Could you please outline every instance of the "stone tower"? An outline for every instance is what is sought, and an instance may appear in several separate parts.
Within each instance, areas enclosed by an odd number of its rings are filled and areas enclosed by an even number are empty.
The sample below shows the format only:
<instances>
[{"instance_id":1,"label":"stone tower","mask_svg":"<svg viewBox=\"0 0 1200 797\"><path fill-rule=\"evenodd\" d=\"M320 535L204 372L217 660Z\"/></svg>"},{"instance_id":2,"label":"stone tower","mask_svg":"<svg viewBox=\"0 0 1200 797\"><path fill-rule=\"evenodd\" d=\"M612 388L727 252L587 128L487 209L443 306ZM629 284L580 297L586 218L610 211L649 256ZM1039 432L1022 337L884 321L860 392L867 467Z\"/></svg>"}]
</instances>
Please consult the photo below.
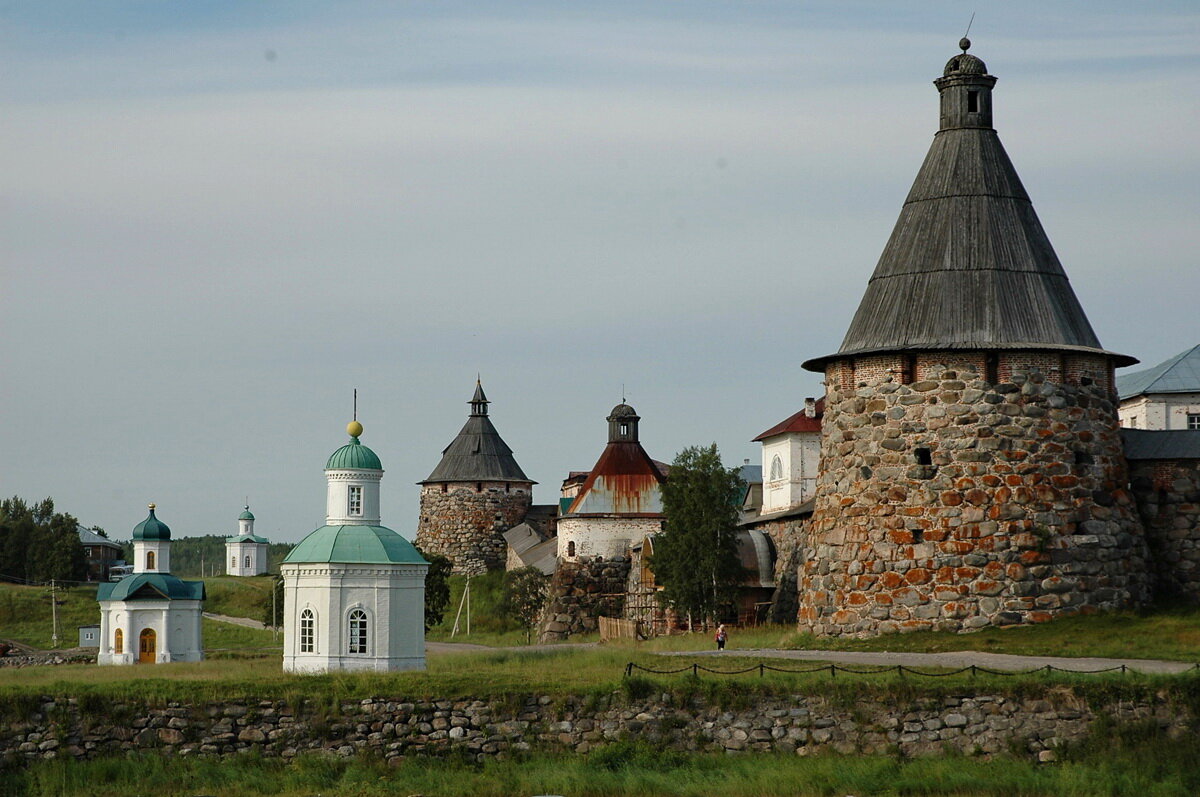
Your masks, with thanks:
<instances>
[{"instance_id":1,"label":"stone tower","mask_svg":"<svg viewBox=\"0 0 1200 797\"><path fill-rule=\"evenodd\" d=\"M467 422L457 436L444 451L441 461L427 479L421 482L420 515L415 543L423 552L445 556L453 561L455 574L476 574L505 567L506 547L503 532L523 521L532 503L532 481L523 472L488 416L488 401L478 380Z\"/></svg>"},{"instance_id":2,"label":"stone tower","mask_svg":"<svg viewBox=\"0 0 1200 797\"><path fill-rule=\"evenodd\" d=\"M992 124L994 78L964 40L935 84L940 94L940 126L838 353L804 363L805 368L825 374L827 392L815 507L799 577L799 627L820 635L869 635L927 628L958 630L1048 620L1064 613L1137 604L1148 595L1145 543L1131 498L1116 417L1113 368L1137 361L1101 348Z\"/></svg>"}]
</instances>

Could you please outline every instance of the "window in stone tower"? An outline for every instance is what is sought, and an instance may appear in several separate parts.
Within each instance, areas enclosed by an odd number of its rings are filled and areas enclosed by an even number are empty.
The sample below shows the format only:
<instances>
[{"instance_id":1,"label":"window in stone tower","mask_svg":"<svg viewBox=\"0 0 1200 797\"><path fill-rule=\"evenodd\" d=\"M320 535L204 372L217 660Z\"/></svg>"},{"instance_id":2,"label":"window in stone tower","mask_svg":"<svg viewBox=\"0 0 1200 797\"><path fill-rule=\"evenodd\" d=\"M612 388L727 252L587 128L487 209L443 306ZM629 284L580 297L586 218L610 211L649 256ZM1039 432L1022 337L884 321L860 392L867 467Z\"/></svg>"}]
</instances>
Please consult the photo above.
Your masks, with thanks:
<instances>
[{"instance_id":1,"label":"window in stone tower","mask_svg":"<svg viewBox=\"0 0 1200 797\"><path fill-rule=\"evenodd\" d=\"M928 466L932 464L931 450L927 448L918 448L913 451L918 465Z\"/></svg>"},{"instance_id":2,"label":"window in stone tower","mask_svg":"<svg viewBox=\"0 0 1200 797\"><path fill-rule=\"evenodd\" d=\"M967 95L968 105L968 112L974 113L978 112L979 108L978 98L979 92L977 91L968 91Z\"/></svg>"},{"instance_id":3,"label":"window in stone tower","mask_svg":"<svg viewBox=\"0 0 1200 797\"><path fill-rule=\"evenodd\" d=\"M362 516L362 486L350 486L348 497L348 514L351 516Z\"/></svg>"}]
</instances>

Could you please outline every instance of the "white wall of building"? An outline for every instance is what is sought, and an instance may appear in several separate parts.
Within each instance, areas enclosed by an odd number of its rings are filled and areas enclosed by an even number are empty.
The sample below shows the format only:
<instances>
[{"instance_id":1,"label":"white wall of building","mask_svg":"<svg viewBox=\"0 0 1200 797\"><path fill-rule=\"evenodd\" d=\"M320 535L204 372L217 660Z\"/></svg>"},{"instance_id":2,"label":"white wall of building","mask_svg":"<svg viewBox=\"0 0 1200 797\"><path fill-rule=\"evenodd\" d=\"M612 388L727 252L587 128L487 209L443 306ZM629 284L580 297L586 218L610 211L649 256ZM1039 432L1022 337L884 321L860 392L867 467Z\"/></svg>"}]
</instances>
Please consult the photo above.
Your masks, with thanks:
<instances>
[{"instance_id":1,"label":"white wall of building","mask_svg":"<svg viewBox=\"0 0 1200 797\"><path fill-rule=\"evenodd\" d=\"M427 567L419 565L368 564L284 563L280 568L284 581L284 649L283 669L289 672L310 673L365 670L372 671L425 669L424 606L424 580ZM367 651L360 653L350 653L349 623L351 614L357 608L367 613ZM308 608L314 615L313 651L303 651L300 630L301 613Z\"/></svg>"},{"instance_id":2,"label":"white wall of building","mask_svg":"<svg viewBox=\"0 0 1200 797\"><path fill-rule=\"evenodd\" d=\"M1121 427L1154 430L1185 430L1189 428L1188 415L1200 416L1200 393L1161 393L1137 396L1121 402L1118 411Z\"/></svg>"},{"instance_id":3,"label":"white wall of building","mask_svg":"<svg viewBox=\"0 0 1200 797\"><path fill-rule=\"evenodd\" d=\"M267 573L267 544L247 541L226 541L226 561L227 575L238 576L253 576Z\"/></svg>"},{"instance_id":4,"label":"white wall of building","mask_svg":"<svg viewBox=\"0 0 1200 797\"><path fill-rule=\"evenodd\" d=\"M327 470L327 525L380 525L380 482L383 471L361 470ZM361 489L361 508L358 514L353 513L350 500L352 488Z\"/></svg>"},{"instance_id":5,"label":"white wall of building","mask_svg":"<svg viewBox=\"0 0 1200 797\"><path fill-rule=\"evenodd\" d=\"M560 560L570 561L601 556L607 559L627 555L632 544L641 542L646 535L661 532L661 517L647 517L597 516L593 517L567 517L559 520L557 526L557 555Z\"/></svg>"},{"instance_id":6,"label":"white wall of building","mask_svg":"<svg viewBox=\"0 0 1200 797\"><path fill-rule=\"evenodd\" d=\"M815 492L820 452L820 435L815 432L793 432L774 436L762 442L763 494L762 515L792 508L811 498ZM780 463L775 464L776 457Z\"/></svg>"},{"instance_id":7,"label":"white wall of building","mask_svg":"<svg viewBox=\"0 0 1200 797\"><path fill-rule=\"evenodd\" d=\"M139 663L139 641L143 630L149 628L155 632L155 663L180 662L194 662L203 660L201 620L201 602L194 600L139 600L135 601L100 601L101 617L99 648L97 662L101 665L126 665ZM114 650L115 630L122 629L123 636L121 653Z\"/></svg>"}]
</instances>

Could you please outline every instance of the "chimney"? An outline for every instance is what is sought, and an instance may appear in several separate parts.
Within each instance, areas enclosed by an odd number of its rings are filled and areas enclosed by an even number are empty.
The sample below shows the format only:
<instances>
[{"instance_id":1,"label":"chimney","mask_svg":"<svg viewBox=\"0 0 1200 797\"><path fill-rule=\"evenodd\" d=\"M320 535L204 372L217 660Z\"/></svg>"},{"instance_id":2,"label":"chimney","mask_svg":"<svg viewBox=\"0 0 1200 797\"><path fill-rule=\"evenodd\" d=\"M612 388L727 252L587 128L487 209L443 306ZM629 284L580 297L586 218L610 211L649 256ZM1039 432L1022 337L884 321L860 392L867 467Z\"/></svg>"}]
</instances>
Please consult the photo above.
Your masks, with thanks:
<instances>
[{"instance_id":1,"label":"chimney","mask_svg":"<svg viewBox=\"0 0 1200 797\"><path fill-rule=\"evenodd\" d=\"M812 397L805 397L805 403L804 410L806 417L812 418L815 417L816 412L815 405L815 399Z\"/></svg>"},{"instance_id":2,"label":"chimney","mask_svg":"<svg viewBox=\"0 0 1200 797\"><path fill-rule=\"evenodd\" d=\"M744 465L748 465L750 464L750 460L749 458L745 458L744 461Z\"/></svg>"}]
</instances>

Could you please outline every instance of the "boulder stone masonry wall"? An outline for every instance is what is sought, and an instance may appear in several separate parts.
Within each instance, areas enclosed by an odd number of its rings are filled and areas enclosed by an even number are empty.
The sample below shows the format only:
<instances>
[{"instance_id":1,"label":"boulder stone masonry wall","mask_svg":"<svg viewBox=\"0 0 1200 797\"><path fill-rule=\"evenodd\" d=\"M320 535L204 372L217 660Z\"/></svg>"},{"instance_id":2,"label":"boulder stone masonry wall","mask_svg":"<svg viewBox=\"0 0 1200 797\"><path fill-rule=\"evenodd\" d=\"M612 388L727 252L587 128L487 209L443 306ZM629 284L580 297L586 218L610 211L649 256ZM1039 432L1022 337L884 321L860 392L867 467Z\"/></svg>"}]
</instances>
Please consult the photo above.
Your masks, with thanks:
<instances>
[{"instance_id":1,"label":"boulder stone masonry wall","mask_svg":"<svg viewBox=\"0 0 1200 797\"><path fill-rule=\"evenodd\" d=\"M551 582L549 598L540 624L539 641L544 643L565 640L571 636L597 630L599 616L621 617L623 613L630 563L629 556L612 559L595 558L576 562L559 561Z\"/></svg>"},{"instance_id":2,"label":"boulder stone masonry wall","mask_svg":"<svg viewBox=\"0 0 1200 797\"><path fill-rule=\"evenodd\" d=\"M980 695L904 700L865 697L850 705L815 695L763 697L733 712L695 698L684 700L665 695L633 700L616 693L605 697L548 697L437 700L371 699L347 702L323 711L300 709L284 701L214 703L193 707L173 702L162 708L135 702L107 704L98 713L82 712L76 698L55 702L44 698L24 718L0 725L0 768L24 761L68 756L83 759L156 751L165 756L218 756L251 752L288 759L309 751L348 757L367 753L398 762L406 757L463 754L479 760L532 750L581 753L623 738L640 738L678 751L810 753L826 752L941 756L947 752L995 754L1017 750L1044 758L1058 746L1087 738L1092 723L1103 714L1118 723L1154 720L1170 734L1195 733L1191 713L1163 700L1123 700L1093 707L1064 689L1046 699Z\"/></svg>"},{"instance_id":3,"label":"boulder stone masonry wall","mask_svg":"<svg viewBox=\"0 0 1200 797\"><path fill-rule=\"evenodd\" d=\"M1162 460L1158 461L1138 461L1131 464L1131 484L1145 528L1156 581L1156 590L1165 597L1184 598L1193 601L1200 600L1200 460Z\"/></svg>"},{"instance_id":4,"label":"boulder stone masonry wall","mask_svg":"<svg viewBox=\"0 0 1200 797\"><path fill-rule=\"evenodd\" d=\"M1145 542L1130 491L1109 379L1080 379L1078 384L1056 384L1035 368L1000 374L1010 381L992 384L971 373L931 367L908 385L887 374L845 388L837 378L847 369L838 363L830 365L822 437L822 460L809 541L799 572L799 626L819 635L869 635L925 629L968 630L985 626L1047 621L1060 614L1141 603L1148 598L1149 574Z\"/></svg>"},{"instance_id":5,"label":"boulder stone masonry wall","mask_svg":"<svg viewBox=\"0 0 1200 797\"><path fill-rule=\"evenodd\" d=\"M420 499L420 516L415 543L422 551L444 555L453 561L455 574L473 575L504 568L507 554L507 546L502 533L523 521L532 503L532 489L528 484L485 482L477 483L422 484Z\"/></svg>"}]
</instances>

